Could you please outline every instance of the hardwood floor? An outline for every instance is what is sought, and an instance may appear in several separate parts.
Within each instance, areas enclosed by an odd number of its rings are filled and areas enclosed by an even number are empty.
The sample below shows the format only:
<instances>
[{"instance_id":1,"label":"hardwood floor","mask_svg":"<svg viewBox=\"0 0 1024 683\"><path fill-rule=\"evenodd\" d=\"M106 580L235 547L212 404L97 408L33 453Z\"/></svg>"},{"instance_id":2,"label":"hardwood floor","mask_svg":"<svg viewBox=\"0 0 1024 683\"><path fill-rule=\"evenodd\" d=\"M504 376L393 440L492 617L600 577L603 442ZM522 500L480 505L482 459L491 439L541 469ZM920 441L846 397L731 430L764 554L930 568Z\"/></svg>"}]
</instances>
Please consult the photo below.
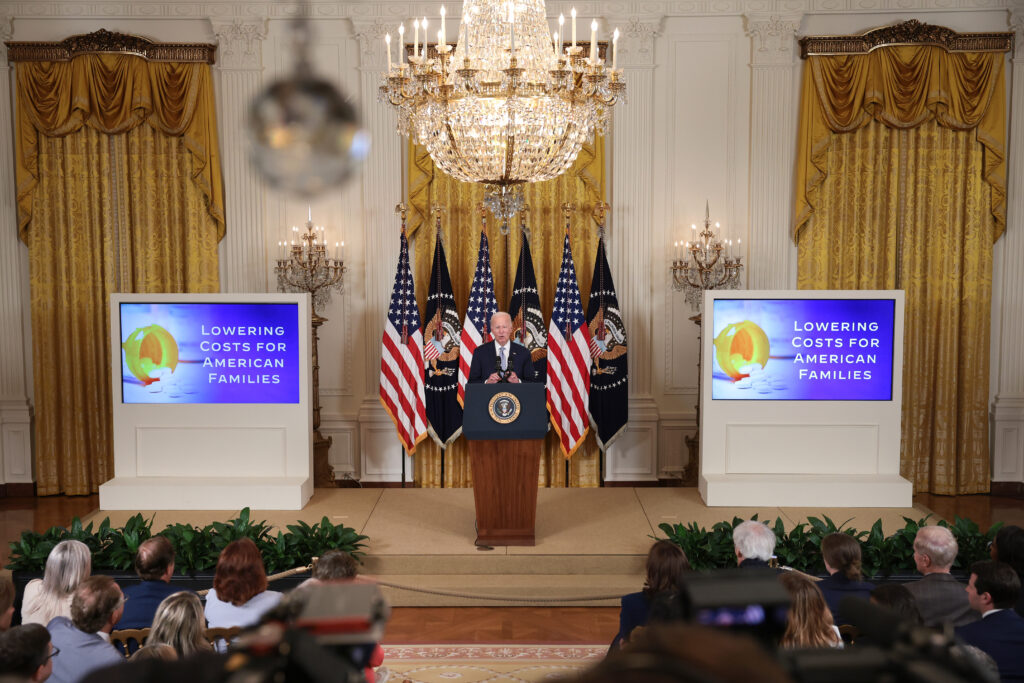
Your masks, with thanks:
<instances>
[{"instance_id":1,"label":"hardwood floor","mask_svg":"<svg viewBox=\"0 0 1024 683\"><path fill-rule=\"evenodd\" d=\"M618 608L545 607L479 608L471 607L447 608L395 608L388 626L384 642L393 644L418 643L609 643L618 630ZM98 508L98 495L70 497L66 496L14 498L0 498L0 560L5 565L9 555L9 542L18 540L22 531L28 529L42 531L54 525L68 525L74 516L82 517ZM943 496L920 494L913 499L944 518L951 519L956 515L974 520L984 530L997 521L1024 526L1024 500L984 495L962 496Z\"/></svg>"}]
</instances>

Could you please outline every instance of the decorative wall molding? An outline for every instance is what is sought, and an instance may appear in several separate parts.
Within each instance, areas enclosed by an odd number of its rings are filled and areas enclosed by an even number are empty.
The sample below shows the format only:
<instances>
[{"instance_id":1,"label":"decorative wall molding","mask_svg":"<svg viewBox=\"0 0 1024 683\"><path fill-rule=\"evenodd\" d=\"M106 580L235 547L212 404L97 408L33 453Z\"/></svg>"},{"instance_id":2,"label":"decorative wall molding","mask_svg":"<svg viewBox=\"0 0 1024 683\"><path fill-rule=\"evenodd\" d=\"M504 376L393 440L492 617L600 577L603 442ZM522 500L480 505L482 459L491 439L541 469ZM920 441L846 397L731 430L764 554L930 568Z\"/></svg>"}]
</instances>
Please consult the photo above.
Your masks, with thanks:
<instances>
[{"instance_id":1,"label":"decorative wall molding","mask_svg":"<svg viewBox=\"0 0 1024 683\"><path fill-rule=\"evenodd\" d=\"M262 70L262 45L267 35L267 18L247 19L236 19L229 21L211 20L212 29L220 44L220 71L241 69L246 70Z\"/></svg>"},{"instance_id":2,"label":"decorative wall molding","mask_svg":"<svg viewBox=\"0 0 1024 683\"><path fill-rule=\"evenodd\" d=\"M798 14L772 14L768 15L753 13L745 15L747 35L753 39L751 64L755 66L792 66L797 44L796 39L802 15Z\"/></svg>"},{"instance_id":3,"label":"decorative wall molding","mask_svg":"<svg viewBox=\"0 0 1024 683\"><path fill-rule=\"evenodd\" d=\"M59 42L8 42L8 60L12 62L54 61L65 62L83 54L109 53L129 54L141 57L149 61L197 62L213 64L215 60L216 45L207 44L157 43L142 37L99 29L93 33L76 35Z\"/></svg>"},{"instance_id":4,"label":"decorative wall molding","mask_svg":"<svg viewBox=\"0 0 1024 683\"><path fill-rule=\"evenodd\" d=\"M398 41L397 24L393 22L387 23L380 19L353 19L352 22L354 31L360 47L360 69L383 73L387 65L384 37L388 32L393 33L393 39Z\"/></svg>"},{"instance_id":5,"label":"decorative wall molding","mask_svg":"<svg viewBox=\"0 0 1024 683\"><path fill-rule=\"evenodd\" d=\"M655 40L660 35L664 17L656 16L637 16L621 17L615 16L607 18L604 22L607 29L606 33L618 27L620 31L620 37L618 45L618 63L628 68L638 68L643 67L654 68L655 64L654 54Z\"/></svg>"},{"instance_id":6,"label":"decorative wall molding","mask_svg":"<svg viewBox=\"0 0 1024 683\"><path fill-rule=\"evenodd\" d=\"M940 47L949 52L1007 52L1013 50L1014 36L1013 32L985 33L959 33L948 28L925 23L912 19L907 21L871 30L859 35L833 36L809 36L799 39L801 60L813 55L833 55L866 54L880 47L902 45L926 45Z\"/></svg>"}]
</instances>

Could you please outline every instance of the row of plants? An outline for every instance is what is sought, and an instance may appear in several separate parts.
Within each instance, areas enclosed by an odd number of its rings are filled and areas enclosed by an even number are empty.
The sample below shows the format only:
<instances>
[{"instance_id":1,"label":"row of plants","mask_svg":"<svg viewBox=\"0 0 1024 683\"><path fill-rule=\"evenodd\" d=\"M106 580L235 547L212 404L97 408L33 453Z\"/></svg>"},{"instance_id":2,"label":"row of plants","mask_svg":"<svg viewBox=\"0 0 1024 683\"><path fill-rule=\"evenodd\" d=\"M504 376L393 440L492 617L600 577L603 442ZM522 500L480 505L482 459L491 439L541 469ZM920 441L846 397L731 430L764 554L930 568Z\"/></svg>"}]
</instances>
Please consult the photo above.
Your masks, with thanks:
<instances>
[{"instance_id":1,"label":"row of plants","mask_svg":"<svg viewBox=\"0 0 1024 683\"><path fill-rule=\"evenodd\" d=\"M904 517L905 526L889 536L884 535L880 519L868 530L858 530L848 526L850 519L837 526L827 515L822 518L812 517L787 531L781 518L777 518L772 526L777 538L776 555L779 564L817 575L826 574L820 548L822 539L832 533L846 533L856 538L861 544L863 574L868 577L882 577L913 573L916 569L913 554L913 542L919 528L926 525L930 516L917 520ZM675 524L661 523L659 527L669 540L681 546L694 570L704 570L736 566L732 537L733 529L744 520L735 517L731 522L718 522L709 531L695 523ZM958 542L959 552L952 570L965 572L973 562L989 558L989 547L1002 523L996 523L984 533L972 520L956 517L952 525L941 519L937 524L949 528Z\"/></svg>"},{"instance_id":2,"label":"row of plants","mask_svg":"<svg viewBox=\"0 0 1024 683\"><path fill-rule=\"evenodd\" d=\"M226 522L217 522L201 527L178 523L169 525L158 533L171 542L176 554L175 573L188 575L212 570L222 549L229 543L240 538L250 538L260 548L268 574L310 564L311 558L331 549L339 549L361 558L367 537L346 526L332 524L326 516L312 525L300 521L274 533L266 521L253 521L249 508L244 508L237 517ZM86 544L92 552L92 570L131 572L139 544L153 536L153 516L148 519L137 513L121 527L112 527L108 516L94 532L92 522L85 527L77 516L69 527L53 527L44 532L24 531L19 541L10 542L10 560L6 568L16 572L41 573L51 549L62 540L77 540Z\"/></svg>"}]
</instances>

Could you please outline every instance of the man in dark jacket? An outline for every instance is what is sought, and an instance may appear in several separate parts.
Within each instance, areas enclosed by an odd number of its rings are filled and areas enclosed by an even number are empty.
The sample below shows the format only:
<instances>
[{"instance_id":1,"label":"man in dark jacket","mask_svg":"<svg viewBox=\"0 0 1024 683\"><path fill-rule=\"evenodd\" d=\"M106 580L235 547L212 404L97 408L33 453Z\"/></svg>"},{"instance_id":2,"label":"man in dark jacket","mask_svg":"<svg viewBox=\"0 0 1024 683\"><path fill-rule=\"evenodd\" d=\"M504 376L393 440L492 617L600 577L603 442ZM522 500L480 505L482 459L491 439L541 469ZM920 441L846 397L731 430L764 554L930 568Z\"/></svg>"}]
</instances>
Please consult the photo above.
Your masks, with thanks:
<instances>
[{"instance_id":1,"label":"man in dark jacket","mask_svg":"<svg viewBox=\"0 0 1024 683\"><path fill-rule=\"evenodd\" d=\"M158 606L168 596L183 589L170 585L174 570L174 550L167 538L158 535L145 541L140 545L134 561L135 571L142 580L139 584L124 588L126 600L123 616L117 624L115 629L137 629L150 627Z\"/></svg>"},{"instance_id":2,"label":"man in dark jacket","mask_svg":"<svg viewBox=\"0 0 1024 683\"><path fill-rule=\"evenodd\" d=\"M970 605L962 583L949 573L958 553L958 545L952 533L948 528L940 526L924 526L919 529L913 545L916 567L924 577L917 581L904 584L914 597L926 627L936 627L948 622L955 626L962 626L977 620L981 617Z\"/></svg>"},{"instance_id":3,"label":"man in dark jacket","mask_svg":"<svg viewBox=\"0 0 1024 683\"><path fill-rule=\"evenodd\" d=\"M1024 681L1024 618L1013 610L1021 589L1020 581L1013 568L1004 563L989 560L974 563L971 568L971 575L965 591L972 608L982 614L982 619L956 629L956 635L967 643L977 647L993 658L998 666L1002 681Z\"/></svg>"}]
</instances>

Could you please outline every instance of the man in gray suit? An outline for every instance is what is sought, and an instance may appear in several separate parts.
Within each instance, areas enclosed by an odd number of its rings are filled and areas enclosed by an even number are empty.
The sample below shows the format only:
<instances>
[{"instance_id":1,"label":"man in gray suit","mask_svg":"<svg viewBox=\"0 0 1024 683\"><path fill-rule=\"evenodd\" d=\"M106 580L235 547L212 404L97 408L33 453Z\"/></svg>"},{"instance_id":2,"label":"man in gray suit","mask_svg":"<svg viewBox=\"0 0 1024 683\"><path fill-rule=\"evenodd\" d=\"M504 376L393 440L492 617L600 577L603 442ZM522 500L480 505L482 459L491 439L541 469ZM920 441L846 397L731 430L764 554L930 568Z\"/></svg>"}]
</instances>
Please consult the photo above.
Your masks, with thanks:
<instances>
[{"instance_id":1,"label":"man in gray suit","mask_svg":"<svg viewBox=\"0 0 1024 683\"><path fill-rule=\"evenodd\" d=\"M947 527L925 526L919 529L914 542L914 557L917 569L924 576L919 580L905 585L915 598L925 626L934 627L948 622L958 627L978 620L981 615L972 609L963 585L949 573L958 553L958 545L951 531Z\"/></svg>"},{"instance_id":2,"label":"man in gray suit","mask_svg":"<svg viewBox=\"0 0 1024 683\"><path fill-rule=\"evenodd\" d=\"M50 680L57 683L76 683L87 676L93 670L124 662L123 657L109 641L111 631L122 615L124 602L122 591L109 576L92 576L81 582L75 591L71 606L72 618L56 617L47 625L54 647L60 650L60 655L54 658L53 673Z\"/></svg>"}]
</instances>

